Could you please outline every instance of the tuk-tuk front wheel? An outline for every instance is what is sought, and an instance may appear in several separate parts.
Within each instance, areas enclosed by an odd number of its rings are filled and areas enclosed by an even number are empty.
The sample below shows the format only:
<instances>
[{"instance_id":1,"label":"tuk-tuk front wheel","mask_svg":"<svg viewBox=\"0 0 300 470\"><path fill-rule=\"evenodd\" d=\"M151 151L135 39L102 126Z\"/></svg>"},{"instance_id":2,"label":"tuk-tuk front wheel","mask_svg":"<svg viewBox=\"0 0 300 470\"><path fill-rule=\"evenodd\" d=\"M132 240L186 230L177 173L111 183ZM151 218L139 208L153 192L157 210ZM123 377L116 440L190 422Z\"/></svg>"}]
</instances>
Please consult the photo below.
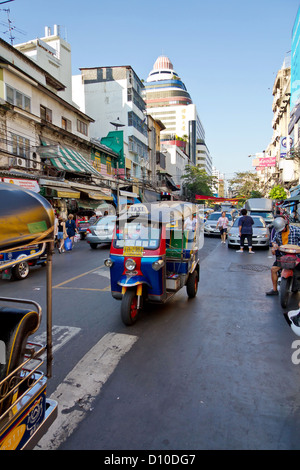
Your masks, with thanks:
<instances>
[{"instance_id":1,"label":"tuk-tuk front wheel","mask_svg":"<svg viewBox=\"0 0 300 470\"><path fill-rule=\"evenodd\" d=\"M134 290L128 289L123 296L121 306L121 316L122 320L125 325L129 326L135 323L137 319L138 312L137 303L137 298L136 291Z\"/></svg>"},{"instance_id":2,"label":"tuk-tuk front wheel","mask_svg":"<svg viewBox=\"0 0 300 470\"><path fill-rule=\"evenodd\" d=\"M187 294L189 298L193 298L195 297L197 293L199 277L198 272L195 268L194 272L189 275L186 286L187 292Z\"/></svg>"}]
</instances>

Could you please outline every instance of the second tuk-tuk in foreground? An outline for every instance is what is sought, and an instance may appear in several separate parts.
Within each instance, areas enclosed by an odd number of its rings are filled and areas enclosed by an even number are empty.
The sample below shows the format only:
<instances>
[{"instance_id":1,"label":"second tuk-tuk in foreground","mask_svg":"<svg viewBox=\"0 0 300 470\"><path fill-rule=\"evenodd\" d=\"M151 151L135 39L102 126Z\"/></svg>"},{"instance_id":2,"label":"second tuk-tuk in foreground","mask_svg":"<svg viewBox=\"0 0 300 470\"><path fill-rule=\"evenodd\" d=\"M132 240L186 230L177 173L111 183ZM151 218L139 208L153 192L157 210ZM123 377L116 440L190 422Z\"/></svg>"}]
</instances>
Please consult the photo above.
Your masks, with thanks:
<instances>
[{"instance_id":1,"label":"second tuk-tuk in foreground","mask_svg":"<svg viewBox=\"0 0 300 470\"><path fill-rule=\"evenodd\" d=\"M46 346L30 342L29 337L39 329L41 323L42 309L39 304L31 300L15 298L0 297L0 450L14 450L33 449L42 436L55 419L57 415L57 402L46 398L47 380L52 374L52 256L54 245L54 213L49 202L40 195L11 184L0 183L0 251L4 253L17 251L33 245L40 245L40 250L28 254L24 259L28 262L46 251L47 257L47 274L46 287L47 297ZM0 267L0 271L9 268L17 262L13 259L5 261ZM47 370L43 371L44 356L46 356Z\"/></svg>"},{"instance_id":2,"label":"second tuk-tuk in foreground","mask_svg":"<svg viewBox=\"0 0 300 470\"><path fill-rule=\"evenodd\" d=\"M178 201L174 202L166 201L161 203L143 204L134 204L124 213L119 216L116 223L115 234L111 245L110 256L105 262L106 266L110 268L111 290L112 296L121 301L121 317L125 325L132 325L137 319L139 310L143 307L144 302L164 303L185 285L188 297L193 298L197 292L200 272L199 251L203 243L203 220L199 215L199 206L190 203Z\"/></svg>"}]
</instances>

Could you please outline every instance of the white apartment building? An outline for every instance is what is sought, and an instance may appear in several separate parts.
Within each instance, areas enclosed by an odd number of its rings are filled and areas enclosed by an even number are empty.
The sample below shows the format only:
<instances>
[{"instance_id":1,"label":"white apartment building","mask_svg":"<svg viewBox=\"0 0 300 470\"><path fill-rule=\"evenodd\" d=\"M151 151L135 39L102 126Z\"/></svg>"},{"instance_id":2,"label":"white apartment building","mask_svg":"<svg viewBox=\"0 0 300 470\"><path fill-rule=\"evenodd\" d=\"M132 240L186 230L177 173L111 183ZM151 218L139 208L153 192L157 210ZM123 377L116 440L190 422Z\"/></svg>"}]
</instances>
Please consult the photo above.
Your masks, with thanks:
<instances>
[{"instance_id":1,"label":"white apartment building","mask_svg":"<svg viewBox=\"0 0 300 470\"><path fill-rule=\"evenodd\" d=\"M45 27L45 36L42 38L37 38L21 44L14 45L15 48L30 58L50 74L57 80L65 86L58 92L58 95L70 103L74 105L72 102L72 78L71 55L71 45L61 37L61 29L59 25L54 25L53 32L49 26Z\"/></svg>"},{"instance_id":2,"label":"white apartment building","mask_svg":"<svg viewBox=\"0 0 300 470\"><path fill-rule=\"evenodd\" d=\"M212 158L208 149L204 141L197 141L196 146L196 164L199 168L203 168L206 172L207 174L211 176L212 174Z\"/></svg>"},{"instance_id":3,"label":"white apartment building","mask_svg":"<svg viewBox=\"0 0 300 470\"><path fill-rule=\"evenodd\" d=\"M124 151L126 162L126 177L141 178L144 174L144 169L149 173L151 169L148 154L148 135L145 103L142 97L143 84L134 71L131 66L115 66L111 67L80 68L81 74L72 78L73 100L79 105L80 109L93 117L95 121L90 128L91 138L100 139L115 129L123 131L124 145Z\"/></svg>"}]
</instances>

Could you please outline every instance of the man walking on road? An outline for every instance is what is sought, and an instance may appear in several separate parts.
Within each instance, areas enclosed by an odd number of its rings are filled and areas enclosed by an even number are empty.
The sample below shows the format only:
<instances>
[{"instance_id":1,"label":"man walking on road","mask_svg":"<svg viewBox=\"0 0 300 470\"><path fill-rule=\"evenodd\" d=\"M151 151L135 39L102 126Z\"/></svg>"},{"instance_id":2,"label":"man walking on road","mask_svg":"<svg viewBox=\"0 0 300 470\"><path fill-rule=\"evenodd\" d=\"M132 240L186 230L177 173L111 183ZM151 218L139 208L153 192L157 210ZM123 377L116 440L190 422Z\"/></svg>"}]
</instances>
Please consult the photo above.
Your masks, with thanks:
<instances>
[{"instance_id":1,"label":"man walking on road","mask_svg":"<svg viewBox=\"0 0 300 470\"><path fill-rule=\"evenodd\" d=\"M243 252L244 248L244 244L245 238L247 238L249 253L254 254L252 250L252 235L253 231L252 227L254 223L252 217L247 215L247 211L246 209L242 209L241 211L242 217L240 217L238 224L239 228L240 242L240 249L236 251L239 252Z\"/></svg>"}]
</instances>

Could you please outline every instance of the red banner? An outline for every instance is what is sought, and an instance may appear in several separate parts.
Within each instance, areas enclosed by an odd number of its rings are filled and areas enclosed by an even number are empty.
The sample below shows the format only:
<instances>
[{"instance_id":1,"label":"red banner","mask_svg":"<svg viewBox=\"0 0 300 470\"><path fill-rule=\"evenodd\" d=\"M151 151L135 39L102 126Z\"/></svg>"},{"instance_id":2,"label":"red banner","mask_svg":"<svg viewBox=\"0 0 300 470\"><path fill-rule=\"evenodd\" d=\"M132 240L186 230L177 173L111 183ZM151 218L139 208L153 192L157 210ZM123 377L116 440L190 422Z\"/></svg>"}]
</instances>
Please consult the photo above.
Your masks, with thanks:
<instances>
[{"instance_id":1,"label":"red banner","mask_svg":"<svg viewBox=\"0 0 300 470\"><path fill-rule=\"evenodd\" d=\"M196 200L203 200L219 202L237 202L242 199L245 199L241 197L239 198L223 198L211 196L197 195L195 197Z\"/></svg>"}]
</instances>

